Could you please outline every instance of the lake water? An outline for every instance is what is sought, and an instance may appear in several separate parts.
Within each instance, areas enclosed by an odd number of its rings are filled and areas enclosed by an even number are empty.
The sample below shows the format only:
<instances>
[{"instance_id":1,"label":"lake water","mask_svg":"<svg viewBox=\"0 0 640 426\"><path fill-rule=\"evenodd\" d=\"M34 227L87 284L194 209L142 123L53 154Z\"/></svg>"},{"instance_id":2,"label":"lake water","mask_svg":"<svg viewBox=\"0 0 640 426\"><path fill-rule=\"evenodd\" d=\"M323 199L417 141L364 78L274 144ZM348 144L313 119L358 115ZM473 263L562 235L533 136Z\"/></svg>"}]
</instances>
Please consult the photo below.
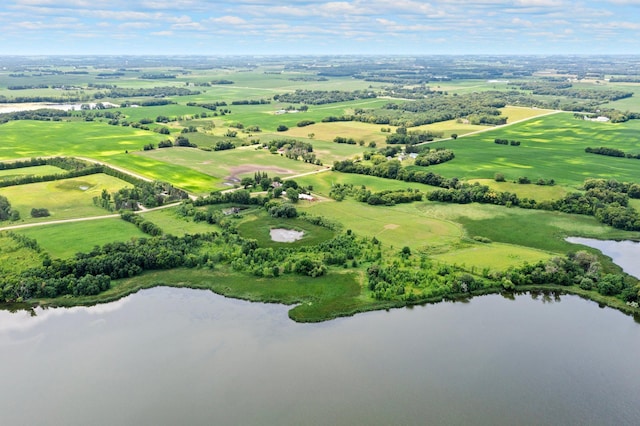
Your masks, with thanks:
<instances>
[{"instance_id":1,"label":"lake water","mask_svg":"<svg viewBox=\"0 0 640 426\"><path fill-rule=\"evenodd\" d=\"M229 300L210 292L184 289L156 288L138 293L114 303L85 308L36 310L36 314L0 312L0 417L5 425L106 425L125 424L148 425L387 425L392 424L467 425L568 425L637 424L640 414L640 367L640 325L619 312L573 296L555 297L522 295L510 299L497 295L478 297L467 303L448 303L364 314L318 324L298 324L288 319L286 306Z\"/></svg>"},{"instance_id":2,"label":"lake water","mask_svg":"<svg viewBox=\"0 0 640 426\"><path fill-rule=\"evenodd\" d=\"M627 273L640 279L640 243L626 240L621 241L607 240L601 240L577 237L571 237L566 240L571 243L583 245L598 249L604 254L608 256Z\"/></svg>"}]
</instances>

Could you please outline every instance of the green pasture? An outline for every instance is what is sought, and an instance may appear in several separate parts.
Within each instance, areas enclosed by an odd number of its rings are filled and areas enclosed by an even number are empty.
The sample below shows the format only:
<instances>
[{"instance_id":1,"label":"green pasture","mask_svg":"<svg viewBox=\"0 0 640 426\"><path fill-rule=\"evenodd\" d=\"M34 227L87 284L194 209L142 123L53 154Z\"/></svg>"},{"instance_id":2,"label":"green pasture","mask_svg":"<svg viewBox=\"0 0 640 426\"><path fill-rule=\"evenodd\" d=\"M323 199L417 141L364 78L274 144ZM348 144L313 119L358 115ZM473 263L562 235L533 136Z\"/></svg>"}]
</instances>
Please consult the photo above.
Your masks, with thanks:
<instances>
[{"instance_id":1,"label":"green pasture","mask_svg":"<svg viewBox=\"0 0 640 426\"><path fill-rule=\"evenodd\" d=\"M38 222L94 216L100 216L110 214L109 212L93 204L93 197L99 197L104 189L112 193L124 187L130 187L131 185L119 179L103 174L94 174L83 177L0 188L0 195L7 197L12 207L20 213L21 221L13 224ZM47 208L51 215L43 218L30 218L30 212L32 208Z\"/></svg>"},{"instance_id":2,"label":"green pasture","mask_svg":"<svg viewBox=\"0 0 640 426\"><path fill-rule=\"evenodd\" d=\"M510 267L517 267L527 263L535 263L549 259L553 255L547 252L515 245L499 243L492 243L488 244L478 243L466 248L450 251L449 252L432 256L433 259L449 264L458 266L472 273L479 273L486 268L492 271L503 271Z\"/></svg>"},{"instance_id":3,"label":"green pasture","mask_svg":"<svg viewBox=\"0 0 640 426\"><path fill-rule=\"evenodd\" d=\"M31 176L44 176L53 175L66 172L64 170L54 166L46 165L42 166L37 166L14 169L0 170L0 180L9 180L16 177Z\"/></svg>"},{"instance_id":4,"label":"green pasture","mask_svg":"<svg viewBox=\"0 0 640 426\"><path fill-rule=\"evenodd\" d=\"M385 179L373 176L343 173L331 171L313 174L296 178L296 182L304 187L313 186L313 194L319 194L328 198L332 185L338 184L350 184L358 187L365 186L372 191L395 190L417 189L425 193L433 191L436 187L418 183L410 182L406 182L390 179Z\"/></svg>"},{"instance_id":5,"label":"green pasture","mask_svg":"<svg viewBox=\"0 0 640 426\"><path fill-rule=\"evenodd\" d=\"M449 177L457 177L464 180L475 179L492 179L496 173L503 173L506 179L512 181L524 175L535 182L539 178L554 179L558 185L578 187L588 178L614 178L620 181L640 182L640 161L635 159L617 158L585 153L585 147L614 147L630 153L640 153L640 123L636 120L618 124L593 122L576 119L569 113L562 113L532 119L528 121L453 140L433 143L431 147L443 147L453 149L456 156L454 160L429 168L430 171ZM499 138L522 141L520 146L500 145L494 143L494 138Z\"/></svg>"},{"instance_id":6,"label":"green pasture","mask_svg":"<svg viewBox=\"0 0 640 426\"><path fill-rule=\"evenodd\" d=\"M41 265L42 259L39 253L31 249L23 247L10 237L4 233L0 233L0 276L5 276L15 273L19 273L29 268Z\"/></svg>"},{"instance_id":7,"label":"green pasture","mask_svg":"<svg viewBox=\"0 0 640 426\"><path fill-rule=\"evenodd\" d=\"M576 246L565 241L568 236L575 236L602 239L640 239L640 233L617 230L611 227L600 224L591 216L565 214L565 213L523 209L473 203L464 205L429 202L418 204L417 208L423 216L438 218L462 224L468 237L484 237L496 242L511 244L561 254L577 250Z\"/></svg>"},{"instance_id":8,"label":"green pasture","mask_svg":"<svg viewBox=\"0 0 640 426\"><path fill-rule=\"evenodd\" d=\"M323 118L330 116L339 116L351 113L357 108L377 108L390 102L390 99L379 99L373 98L321 105L309 105L308 111L304 112L276 114L276 112L282 110L291 105L290 103L275 103L259 105L232 105L227 107L233 112L222 117L227 123L240 122L246 126L258 125L263 131L274 132L279 125L284 125L291 129L295 128L298 122L305 120L310 120L320 123ZM381 126L377 126L378 130Z\"/></svg>"},{"instance_id":9,"label":"green pasture","mask_svg":"<svg viewBox=\"0 0 640 426\"><path fill-rule=\"evenodd\" d=\"M315 225L301 219L293 219L273 218L265 214L257 214L246 217L238 226L238 232L242 237L257 240L260 247L283 248L297 248L303 246L315 245L325 241L333 237L335 232L326 228ZM302 239L294 242L277 242L272 240L270 234L270 229L283 229L299 231L304 233Z\"/></svg>"},{"instance_id":10,"label":"green pasture","mask_svg":"<svg viewBox=\"0 0 640 426\"><path fill-rule=\"evenodd\" d=\"M207 192L216 189L225 188L222 179L240 179L246 176L253 176L256 171L265 171L271 176L277 175L283 177L309 172L321 168L311 164L288 159L278 154L272 154L265 150L251 146L230 150L209 152L191 148L180 148L176 147L139 152L132 157L189 168L200 173L217 177L215 182Z\"/></svg>"},{"instance_id":11,"label":"green pasture","mask_svg":"<svg viewBox=\"0 0 640 426\"><path fill-rule=\"evenodd\" d=\"M566 195L568 191L566 188L556 185L551 186L530 184L520 184L512 182L497 182L493 179L474 179L469 181L469 183L478 183L481 185L485 185L496 191L505 192L509 192L515 194L521 199L526 198L535 200L539 202L546 200L554 200L559 199Z\"/></svg>"},{"instance_id":12,"label":"green pasture","mask_svg":"<svg viewBox=\"0 0 640 426\"><path fill-rule=\"evenodd\" d=\"M404 204L393 206L373 206L346 198L343 202L331 201L305 203L299 206L311 214L322 216L338 221L344 225L345 229L350 229L360 235L374 236L384 244L398 248L405 246L430 253L447 251L459 245L464 233L462 227L451 221L426 215L417 207L422 203Z\"/></svg>"},{"instance_id":13,"label":"green pasture","mask_svg":"<svg viewBox=\"0 0 640 426\"><path fill-rule=\"evenodd\" d=\"M197 114L204 112L210 113L212 111L198 107L194 107L178 104L172 104L168 105L139 107L131 107L115 109L110 111L119 111L126 115L128 122L137 122L144 118L155 120L159 116L165 116L170 118L185 117L192 117Z\"/></svg>"},{"instance_id":14,"label":"green pasture","mask_svg":"<svg viewBox=\"0 0 640 426\"><path fill-rule=\"evenodd\" d=\"M41 247L54 258L66 258L71 257L80 252L89 252L95 246L101 246L108 243L124 241L128 241L133 238L144 238L149 237L134 225L119 218L103 219L46 225L21 229L14 231L36 240Z\"/></svg>"},{"instance_id":15,"label":"green pasture","mask_svg":"<svg viewBox=\"0 0 640 426\"><path fill-rule=\"evenodd\" d=\"M207 233L215 231L218 229L216 226L208 224L205 222L194 222L191 218L187 218L177 215L174 208L168 208L166 209L162 209L141 213L141 216L150 221L161 228L165 234L170 234L180 236L186 234Z\"/></svg>"},{"instance_id":16,"label":"green pasture","mask_svg":"<svg viewBox=\"0 0 640 426\"><path fill-rule=\"evenodd\" d=\"M292 127L286 132L287 136L298 138L307 138L311 132L314 140L333 141L336 136L352 138L358 142L364 139L366 147L371 142L375 142L378 148L385 145L386 137L387 133L382 133L381 128L390 126L384 126L373 124L352 121L350 122L333 122L329 123L317 122L313 125L302 127ZM352 149L358 149L361 153L364 149L358 145L351 145Z\"/></svg>"},{"instance_id":17,"label":"green pasture","mask_svg":"<svg viewBox=\"0 0 640 426\"><path fill-rule=\"evenodd\" d=\"M607 103L605 107L613 108L624 111L640 112L640 83L608 83L607 88L614 90L628 91L633 93L632 97L619 100Z\"/></svg>"}]
</instances>

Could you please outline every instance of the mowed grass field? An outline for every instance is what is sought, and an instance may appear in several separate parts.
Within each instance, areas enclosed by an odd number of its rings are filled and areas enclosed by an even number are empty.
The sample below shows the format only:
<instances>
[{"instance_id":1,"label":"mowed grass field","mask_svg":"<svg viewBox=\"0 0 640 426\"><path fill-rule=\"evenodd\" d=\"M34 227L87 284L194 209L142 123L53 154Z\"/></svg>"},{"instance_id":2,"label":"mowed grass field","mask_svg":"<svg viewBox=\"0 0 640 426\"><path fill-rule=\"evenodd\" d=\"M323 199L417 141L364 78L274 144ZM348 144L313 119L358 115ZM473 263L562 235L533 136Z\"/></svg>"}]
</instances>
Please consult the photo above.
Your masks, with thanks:
<instances>
[{"instance_id":1,"label":"mowed grass field","mask_svg":"<svg viewBox=\"0 0 640 426\"><path fill-rule=\"evenodd\" d=\"M487 244L479 243L470 247L432 256L433 259L449 264L454 264L472 273L480 273L485 267L492 271L503 271L510 267L516 267L526 263L533 263L546 260L555 255L548 252L514 245L499 243L493 243Z\"/></svg>"},{"instance_id":2,"label":"mowed grass field","mask_svg":"<svg viewBox=\"0 0 640 426\"><path fill-rule=\"evenodd\" d=\"M42 176L53 175L66 172L64 170L54 166L45 165L43 166L39 166L29 167L14 169L0 170L0 180L9 180L16 177L23 176Z\"/></svg>"},{"instance_id":3,"label":"mowed grass field","mask_svg":"<svg viewBox=\"0 0 640 426\"><path fill-rule=\"evenodd\" d=\"M303 209L311 214L326 217L341 222L345 229L350 229L359 235L374 236L384 244L395 247L399 250L404 246L408 246L413 249L431 252L441 252L458 245L464 234L462 227L451 221L439 219L422 214L417 207L418 203L392 206L373 206L350 199L346 199L341 202L334 201L312 202L299 203L298 209Z\"/></svg>"},{"instance_id":4,"label":"mowed grass field","mask_svg":"<svg viewBox=\"0 0 640 426\"><path fill-rule=\"evenodd\" d=\"M291 160L278 154L271 154L268 150L258 149L254 146L250 146L229 150L208 152L191 148L181 148L177 147L147 151L136 153L135 157L174 164L216 177L215 184L209 187L208 192L217 189L228 188L223 181L233 177L239 179L246 176L252 177L256 171L265 171L271 176L277 175L283 177L295 175L321 169L322 167L299 161Z\"/></svg>"},{"instance_id":5,"label":"mowed grass field","mask_svg":"<svg viewBox=\"0 0 640 426\"><path fill-rule=\"evenodd\" d=\"M195 222L188 218L181 217L177 215L174 208L168 208L166 209L157 210L141 213L141 216L150 221L161 228L165 234L170 234L180 236L187 234L206 233L217 231L219 227L203 222Z\"/></svg>"},{"instance_id":6,"label":"mowed grass field","mask_svg":"<svg viewBox=\"0 0 640 426\"><path fill-rule=\"evenodd\" d=\"M336 184L354 185L356 187L366 186L371 191L395 190L416 189L422 192L427 193L439 188L423 184L411 182L406 182L390 179L385 179L373 176L342 173L331 171L313 174L296 178L295 181L304 187L313 186L313 193L328 197L332 186Z\"/></svg>"},{"instance_id":7,"label":"mowed grass field","mask_svg":"<svg viewBox=\"0 0 640 426\"><path fill-rule=\"evenodd\" d=\"M502 173L507 180L514 180L524 175L534 181L539 178L554 179L560 186L579 187L586 178L600 178L631 182L640 182L640 160L611 157L586 153L584 148L602 146L616 148L635 154L640 153L640 123L636 120L618 124L593 122L575 119L571 113L560 113L532 119L528 121L460 138L454 141L437 142L429 145L433 148L442 147L453 149L455 153L455 159L446 163L429 167L430 171L449 177L457 177L465 180L482 178L491 180L496 173ZM521 141L521 146L499 145L494 143L494 138L498 138Z\"/></svg>"},{"instance_id":8,"label":"mowed grass field","mask_svg":"<svg viewBox=\"0 0 640 426\"><path fill-rule=\"evenodd\" d=\"M119 218L104 219L49 225L20 229L15 232L36 240L40 246L44 250L53 258L67 258L81 252L85 253L90 251L95 246L101 246L108 243L124 241L128 241L134 238L148 238L149 236L145 234L134 225Z\"/></svg>"},{"instance_id":9,"label":"mowed grass field","mask_svg":"<svg viewBox=\"0 0 640 426\"><path fill-rule=\"evenodd\" d=\"M557 185L547 186L549 185L524 184L520 184L513 182L497 182L493 179L474 179L469 181L469 183L478 183L481 185L485 185L497 191L504 192L509 192L515 194L520 198L524 198L533 199L537 201L560 199L568 193L566 188Z\"/></svg>"},{"instance_id":10,"label":"mowed grass field","mask_svg":"<svg viewBox=\"0 0 640 426\"><path fill-rule=\"evenodd\" d=\"M0 195L7 197L12 207L20 213L21 220L16 223L5 223L4 226L27 223L95 216L100 216L110 214L109 212L93 204L93 197L99 197L104 189L112 193L124 187L131 187L128 183L113 177L103 174L95 174L76 178L0 188ZM49 210L51 216L40 218L30 218L30 212L32 208L45 208Z\"/></svg>"}]
</instances>

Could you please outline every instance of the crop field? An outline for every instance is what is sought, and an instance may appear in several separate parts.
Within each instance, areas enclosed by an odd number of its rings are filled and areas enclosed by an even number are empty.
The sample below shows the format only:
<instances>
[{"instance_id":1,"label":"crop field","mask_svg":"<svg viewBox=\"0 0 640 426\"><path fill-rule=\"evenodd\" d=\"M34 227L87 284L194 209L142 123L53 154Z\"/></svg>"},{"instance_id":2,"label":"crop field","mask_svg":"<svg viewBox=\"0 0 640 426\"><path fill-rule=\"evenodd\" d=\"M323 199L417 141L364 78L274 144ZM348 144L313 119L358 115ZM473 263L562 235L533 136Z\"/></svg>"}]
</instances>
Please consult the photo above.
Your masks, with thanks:
<instances>
[{"instance_id":1,"label":"crop field","mask_svg":"<svg viewBox=\"0 0 640 426\"><path fill-rule=\"evenodd\" d=\"M12 223L12 225L23 223L39 222L110 214L109 212L93 204L93 197L98 197L104 189L112 193L123 187L130 187L131 185L119 179L103 174L95 174L76 178L0 188L0 195L6 196L13 208L19 211L21 219L20 223ZM32 208L47 208L52 216L41 218L30 218L30 212Z\"/></svg>"},{"instance_id":2,"label":"crop field","mask_svg":"<svg viewBox=\"0 0 640 426\"><path fill-rule=\"evenodd\" d=\"M68 258L80 252L87 253L95 246L101 246L108 243L123 241L128 241L134 238L149 237L133 225L119 218L104 219L58 224L20 229L15 232L36 240L42 249L48 253L53 258Z\"/></svg>"},{"instance_id":3,"label":"crop field","mask_svg":"<svg viewBox=\"0 0 640 426\"><path fill-rule=\"evenodd\" d=\"M493 178L496 173L503 173L506 179L512 181L524 175L535 182L538 178L554 179L558 185L579 187L586 178L615 178L621 181L640 182L640 162L634 159L617 158L585 153L585 147L614 147L630 153L640 153L640 124L635 121L617 124L592 122L573 118L572 114L564 113L537 118L507 127L503 127L451 141L433 143L431 147L446 147L454 150L456 158L449 162L431 167L432 172L463 179ZM500 145L494 143L494 138L499 138L522 141L520 146Z\"/></svg>"},{"instance_id":4,"label":"crop field","mask_svg":"<svg viewBox=\"0 0 640 426\"><path fill-rule=\"evenodd\" d=\"M42 156L80 156L107 162L153 179L172 182L175 186L197 193L204 193L216 183L216 178L198 172L188 167L163 162L139 156L129 155L126 151L139 151L145 145L150 143L157 144L161 139L161 135L148 131L133 129L129 127L111 126L104 123L62 122L44 124L40 122L26 121L13 121L3 125L3 135L7 143L0 146L0 159L4 160Z\"/></svg>"}]
</instances>

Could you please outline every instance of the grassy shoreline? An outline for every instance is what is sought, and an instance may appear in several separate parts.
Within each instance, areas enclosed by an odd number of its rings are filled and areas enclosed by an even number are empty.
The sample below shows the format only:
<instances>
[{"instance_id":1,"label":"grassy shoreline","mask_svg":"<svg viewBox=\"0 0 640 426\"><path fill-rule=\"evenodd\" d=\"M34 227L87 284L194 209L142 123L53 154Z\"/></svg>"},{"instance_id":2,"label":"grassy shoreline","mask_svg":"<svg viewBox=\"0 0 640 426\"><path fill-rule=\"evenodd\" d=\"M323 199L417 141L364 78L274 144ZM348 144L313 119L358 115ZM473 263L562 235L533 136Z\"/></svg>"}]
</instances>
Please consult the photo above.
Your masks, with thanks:
<instances>
[{"instance_id":1,"label":"grassy shoreline","mask_svg":"<svg viewBox=\"0 0 640 426\"><path fill-rule=\"evenodd\" d=\"M38 307L64 307L87 306L113 302L143 290L158 287L190 288L196 290L208 290L225 297L260 303L274 303L292 306L288 314L293 321L301 323L322 322L372 311L404 308L444 302L466 301L472 298L485 295L498 294L507 296L530 292L558 295L575 295L597 303L601 307L608 307L633 317L636 322L640 322L640 312L616 298L604 296L594 291L587 291L575 286L545 285L533 285L519 286L514 290L505 291L501 286L486 288L466 293L452 294L409 301L381 301L374 299L363 292L356 271L334 271L320 279L313 279L297 276L281 277L277 279L262 279L231 271L224 266L214 270L180 268L171 270L148 272L137 277L116 281L112 288L105 292L96 296L74 297L62 297L54 299L39 299L20 304L16 303L0 305L2 309L14 310L27 309ZM285 283L278 289L266 289L264 283L276 286L284 277ZM319 280L319 282L309 284L311 280ZM289 291L296 286L299 291ZM334 287L332 292L326 287Z\"/></svg>"}]
</instances>

